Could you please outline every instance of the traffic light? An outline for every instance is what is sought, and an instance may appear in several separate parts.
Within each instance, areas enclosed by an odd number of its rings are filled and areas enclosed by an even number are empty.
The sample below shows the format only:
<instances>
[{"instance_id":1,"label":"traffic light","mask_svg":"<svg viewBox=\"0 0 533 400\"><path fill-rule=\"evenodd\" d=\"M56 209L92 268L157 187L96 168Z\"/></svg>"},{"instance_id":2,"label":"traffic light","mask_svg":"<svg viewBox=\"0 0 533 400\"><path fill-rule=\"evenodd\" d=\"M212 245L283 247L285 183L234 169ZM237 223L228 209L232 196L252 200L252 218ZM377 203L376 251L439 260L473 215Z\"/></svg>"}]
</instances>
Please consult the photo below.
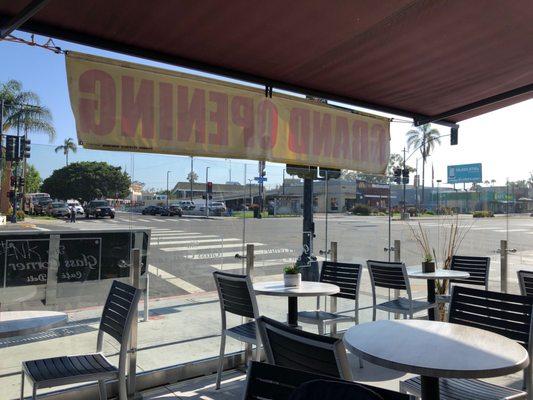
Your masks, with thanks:
<instances>
[{"instance_id":1,"label":"traffic light","mask_svg":"<svg viewBox=\"0 0 533 400\"><path fill-rule=\"evenodd\" d=\"M409 182L409 168L408 170L407 168L402 170L402 183L404 184L408 184Z\"/></svg>"},{"instance_id":2,"label":"traffic light","mask_svg":"<svg viewBox=\"0 0 533 400\"><path fill-rule=\"evenodd\" d=\"M394 178L394 182L397 184L401 184L402 182L402 169L398 167L397 167L393 169Z\"/></svg>"},{"instance_id":3,"label":"traffic light","mask_svg":"<svg viewBox=\"0 0 533 400\"><path fill-rule=\"evenodd\" d=\"M17 137L12 135L6 135L6 140L5 153L6 161L17 161L18 152L17 145L18 144Z\"/></svg>"},{"instance_id":4,"label":"traffic light","mask_svg":"<svg viewBox=\"0 0 533 400\"><path fill-rule=\"evenodd\" d=\"M450 145L457 145L458 143L458 132L459 128L457 127L452 127L451 130L450 141Z\"/></svg>"},{"instance_id":5,"label":"traffic light","mask_svg":"<svg viewBox=\"0 0 533 400\"><path fill-rule=\"evenodd\" d=\"M31 140L29 139L21 139L20 141L19 154L19 159L21 159L30 158L31 144Z\"/></svg>"},{"instance_id":6,"label":"traffic light","mask_svg":"<svg viewBox=\"0 0 533 400\"><path fill-rule=\"evenodd\" d=\"M25 178L23 177L19 177L19 182L18 180L19 186L20 187L22 187L20 188L24 187L25 183Z\"/></svg>"},{"instance_id":7,"label":"traffic light","mask_svg":"<svg viewBox=\"0 0 533 400\"><path fill-rule=\"evenodd\" d=\"M319 175L321 178L334 179L338 179L341 175L341 171L340 169L322 168L322 166L319 170Z\"/></svg>"},{"instance_id":8,"label":"traffic light","mask_svg":"<svg viewBox=\"0 0 533 400\"><path fill-rule=\"evenodd\" d=\"M10 185L11 187L15 187L17 182L17 177L15 176L11 176L10 179Z\"/></svg>"},{"instance_id":9,"label":"traffic light","mask_svg":"<svg viewBox=\"0 0 533 400\"><path fill-rule=\"evenodd\" d=\"M212 182L207 182L206 185L206 191L208 194L212 193L213 186Z\"/></svg>"}]
</instances>

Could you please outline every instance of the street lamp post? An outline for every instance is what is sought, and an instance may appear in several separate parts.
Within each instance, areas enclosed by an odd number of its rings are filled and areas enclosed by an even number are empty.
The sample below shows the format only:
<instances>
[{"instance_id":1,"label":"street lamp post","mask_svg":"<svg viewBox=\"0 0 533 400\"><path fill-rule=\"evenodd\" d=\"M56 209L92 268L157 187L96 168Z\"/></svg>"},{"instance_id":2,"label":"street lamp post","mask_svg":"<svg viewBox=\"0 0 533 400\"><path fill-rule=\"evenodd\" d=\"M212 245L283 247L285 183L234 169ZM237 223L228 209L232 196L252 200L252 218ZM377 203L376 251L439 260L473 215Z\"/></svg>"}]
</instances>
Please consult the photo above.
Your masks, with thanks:
<instances>
[{"instance_id":1,"label":"street lamp post","mask_svg":"<svg viewBox=\"0 0 533 400\"><path fill-rule=\"evenodd\" d=\"M440 215L440 183L443 181L439 179L437 179L437 215Z\"/></svg>"},{"instance_id":2,"label":"street lamp post","mask_svg":"<svg viewBox=\"0 0 533 400\"><path fill-rule=\"evenodd\" d=\"M171 172L172 171L167 171L166 180L166 205L167 209L169 205L169 175Z\"/></svg>"},{"instance_id":3,"label":"street lamp post","mask_svg":"<svg viewBox=\"0 0 533 400\"><path fill-rule=\"evenodd\" d=\"M193 166L193 158L191 155L191 162L190 179L190 197L192 203L193 201Z\"/></svg>"},{"instance_id":4,"label":"street lamp post","mask_svg":"<svg viewBox=\"0 0 533 400\"><path fill-rule=\"evenodd\" d=\"M282 194L285 195L285 175L286 169L283 169L282 186Z\"/></svg>"}]
</instances>

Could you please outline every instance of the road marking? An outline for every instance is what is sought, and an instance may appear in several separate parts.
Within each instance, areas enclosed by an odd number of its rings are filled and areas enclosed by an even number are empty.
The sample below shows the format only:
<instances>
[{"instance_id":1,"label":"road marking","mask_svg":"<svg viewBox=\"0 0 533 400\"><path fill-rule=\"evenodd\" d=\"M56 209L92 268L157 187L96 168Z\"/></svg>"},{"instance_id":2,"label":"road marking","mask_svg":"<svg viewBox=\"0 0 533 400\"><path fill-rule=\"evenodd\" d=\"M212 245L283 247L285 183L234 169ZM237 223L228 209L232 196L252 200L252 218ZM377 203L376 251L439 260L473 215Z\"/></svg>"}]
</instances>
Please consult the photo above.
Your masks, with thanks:
<instances>
[{"instance_id":1,"label":"road marking","mask_svg":"<svg viewBox=\"0 0 533 400\"><path fill-rule=\"evenodd\" d=\"M165 252L176 252L185 251L208 250L216 250L214 251L232 248L242 248L242 244L228 244L230 245L218 246L209 245L201 246L186 246L178 247L162 248L161 250ZM256 246L262 246L265 244L256 242L257 243L247 243L249 244L253 244Z\"/></svg>"},{"instance_id":2,"label":"road marking","mask_svg":"<svg viewBox=\"0 0 533 400\"><path fill-rule=\"evenodd\" d=\"M236 251L228 252L214 251L210 253L190 254L183 256L188 259L207 260L217 260L223 258L231 258L235 259ZM296 251L289 249L268 249L266 250L254 250L254 255L260 255L267 254L271 255L276 254L292 254L296 256Z\"/></svg>"},{"instance_id":3,"label":"road marking","mask_svg":"<svg viewBox=\"0 0 533 400\"><path fill-rule=\"evenodd\" d=\"M41 227L37 227L36 225L35 229L41 231L50 231L50 229Z\"/></svg>"},{"instance_id":4,"label":"road marking","mask_svg":"<svg viewBox=\"0 0 533 400\"><path fill-rule=\"evenodd\" d=\"M201 238L205 236L203 234L199 233L192 233L190 234L181 234L177 235L161 236L153 235L152 238L154 239L166 241L164 240L167 240L188 239ZM205 235L207 237L221 237L218 235Z\"/></svg>"},{"instance_id":5,"label":"road marking","mask_svg":"<svg viewBox=\"0 0 533 400\"><path fill-rule=\"evenodd\" d=\"M202 243L208 243L213 242L217 243L238 242L242 242L242 239L235 238L223 239L218 236L214 235L201 236L204 237L213 237L212 239L188 240L163 241L158 242L153 245L159 246L163 246L173 244L185 244L189 243L191 244Z\"/></svg>"},{"instance_id":6,"label":"road marking","mask_svg":"<svg viewBox=\"0 0 533 400\"><path fill-rule=\"evenodd\" d=\"M152 222L152 220L142 219L140 218L135 221L146 222Z\"/></svg>"},{"instance_id":7,"label":"road marking","mask_svg":"<svg viewBox=\"0 0 533 400\"><path fill-rule=\"evenodd\" d=\"M149 265L148 271L158 277L189 293L197 293L204 292L204 290L192 284L165 271L155 267L153 265Z\"/></svg>"},{"instance_id":8,"label":"road marking","mask_svg":"<svg viewBox=\"0 0 533 400\"><path fill-rule=\"evenodd\" d=\"M290 258L285 258L281 259L277 259L259 260L254 261L254 268L259 267L263 267L280 265L288 263L294 263L294 259ZM246 259L241 262L231 263L213 264L209 265L212 267L220 270L225 269L223 270L229 269L227 270L234 269L239 269L246 265Z\"/></svg>"},{"instance_id":9,"label":"road marking","mask_svg":"<svg viewBox=\"0 0 533 400\"><path fill-rule=\"evenodd\" d=\"M495 228L493 227L474 227L470 229L474 230L492 230Z\"/></svg>"},{"instance_id":10,"label":"road marking","mask_svg":"<svg viewBox=\"0 0 533 400\"><path fill-rule=\"evenodd\" d=\"M223 240L217 235L203 235L205 236L183 237L177 238L178 240L153 240L151 243L152 245L161 247L170 245L175 244L185 244L189 243L191 244L201 241L194 239L207 238L212 238L208 241L219 241ZM169 238L164 238L167 239Z\"/></svg>"},{"instance_id":11,"label":"road marking","mask_svg":"<svg viewBox=\"0 0 533 400\"><path fill-rule=\"evenodd\" d=\"M526 229L494 229L494 232L506 233L507 232L524 232L528 230Z\"/></svg>"},{"instance_id":12,"label":"road marking","mask_svg":"<svg viewBox=\"0 0 533 400\"><path fill-rule=\"evenodd\" d=\"M179 221L184 221L189 222L192 220L188 219L180 218Z\"/></svg>"}]
</instances>

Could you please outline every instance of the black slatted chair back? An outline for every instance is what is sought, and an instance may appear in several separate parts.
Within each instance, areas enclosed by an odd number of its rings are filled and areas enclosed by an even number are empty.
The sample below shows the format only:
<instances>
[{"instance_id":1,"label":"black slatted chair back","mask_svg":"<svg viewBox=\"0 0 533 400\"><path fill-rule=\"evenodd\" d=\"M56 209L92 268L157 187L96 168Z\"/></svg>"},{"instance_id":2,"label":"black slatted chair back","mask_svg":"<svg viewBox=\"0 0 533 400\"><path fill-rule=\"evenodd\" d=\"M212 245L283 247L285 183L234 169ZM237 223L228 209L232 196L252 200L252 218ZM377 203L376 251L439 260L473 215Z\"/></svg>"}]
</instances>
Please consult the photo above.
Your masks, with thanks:
<instances>
[{"instance_id":1,"label":"black slatted chair back","mask_svg":"<svg viewBox=\"0 0 533 400\"><path fill-rule=\"evenodd\" d=\"M408 290L408 282L405 270L405 267L403 263L395 262L387 262L368 260L367 265L373 286L374 287L379 287L400 290Z\"/></svg>"},{"instance_id":2,"label":"black slatted chair back","mask_svg":"<svg viewBox=\"0 0 533 400\"><path fill-rule=\"evenodd\" d=\"M452 296L449 315L449 322L465 325L491 331L509 338L522 344L529 350L531 342L531 332L533 298L525 296L484 290L461 286L455 286L452 290Z\"/></svg>"},{"instance_id":3,"label":"black slatted chair back","mask_svg":"<svg viewBox=\"0 0 533 400\"><path fill-rule=\"evenodd\" d=\"M257 311L253 294L253 288L249 279L246 275L241 275L225 273L217 271L213 273L218 291L222 309L227 312L248 318L257 318Z\"/></svg>"},{"instance_id":4,"label":"black slatted chair back","mask_svg":"<svg viewBox=\"0 0 533 400\"><path fill-rule=\"evenodd\" d=\"M359 264L341 263L339 262L323 261L320 276L320 282L329 283L339 286L340 292L331 296L333 296L357 301L358 300L359 284L361 277L362 266Z\"/></svg>"},{"instance_id":5,"label":"black slatted chair back","mask_svg":"<svg viewBox=\"0 0 533 400\"><path fill-rule=\"evenodd\" d=\"M115 280L113 282L104 307L100 323L100 331L107 333L122 344L127 342L131 321L133 317L132 313L137 310L137 305L142 291L130 285Z\"/></svg>"},{"instance_id":6,"label":"black slatted chair back","mask_svg":"<svg viewBox=\"0 0 533 400\"><path fill-rule=\"evenodd\" d=\"M517 272L520 286L521 294L525 296L533 297L533 271L529 271L521 270Z\"/></svg>"},{"instance_id":7,"label":"black slatted chair back","mask_svg":"<svg viewBox=\"0 0 533 400\"><path fill-rule=\"evenodd\" d=\"M257 323L262 343L264 344L266 356L269 363L276 365L344 379L351 379L351 375L344 346L341 340L333 337L323 336L289 327L285 324L263 316L257 319Z\"/></svg>"},{"instance_id":8,"label":"black slatted chair back","mask_svg":"<svg viewBox=\"0 0 533 400\"><path fill-rule=\"evenodd\" d=\"M450 269L458 271L467 272L470 274L469 278L457 279L450 280L450 282L472 285L484 286L486 290L488 288L490 265L490 257L461 256L456 255L452 257Z\"/></svg>"},{"instance_id":9,"label":"black slatted chair back","mask_svg":"<svg viewBox=\"0 0 533 400\"><path fill-rule=\"evenodd\" d=\"M264 363L252 362L248 369L246 386L244 400L289 400L291 396L299 386L308 382L319 380L338 381L347 384L351 384L370 389L384 400L408 400L412 398L409 395L391 391L389 390L362 384L344 381L322 375L300 370L283 367Z\"/></svg>"}]
</instances>

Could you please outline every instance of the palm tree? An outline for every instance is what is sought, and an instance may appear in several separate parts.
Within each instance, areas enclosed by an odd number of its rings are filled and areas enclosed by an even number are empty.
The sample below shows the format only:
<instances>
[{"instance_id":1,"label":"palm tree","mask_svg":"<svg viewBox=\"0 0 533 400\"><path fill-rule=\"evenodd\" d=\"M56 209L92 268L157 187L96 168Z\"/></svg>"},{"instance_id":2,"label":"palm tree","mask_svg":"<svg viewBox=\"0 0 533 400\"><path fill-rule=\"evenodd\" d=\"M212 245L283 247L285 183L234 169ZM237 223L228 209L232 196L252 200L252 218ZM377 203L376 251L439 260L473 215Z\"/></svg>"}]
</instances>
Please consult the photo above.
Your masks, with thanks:
<instances>
[{"instance_id":1,"label":"palm tree","mask_svg":"<svg viewBox=\"0 0 533 400\"><path fill-rule=\"evenodd\" d=\"M422 157L422 180L421 203L422 207L424 204L425 176L425 165L427 159L433 150L436 144L440 144L440 134L438 130L431 127L431 124L425 124L413 128L406 133L407 137L407 144L408 150L420 150Z\"/></svg>"},{"instance_id":2,"label":"palm tree","mask_svg":"<svg viewBox=\"0 0 533 400\"><path fill-rule=\"evenodd\" d=\"M74 153L78 152L77 151L77 146L73 139L69 138L64 140L64 144L56 147L55 150L56 153L62 151L63 153L66 157L66 167L69 164L68 159L69 152L71 151Z\"/></svg>"}]
</instances>

